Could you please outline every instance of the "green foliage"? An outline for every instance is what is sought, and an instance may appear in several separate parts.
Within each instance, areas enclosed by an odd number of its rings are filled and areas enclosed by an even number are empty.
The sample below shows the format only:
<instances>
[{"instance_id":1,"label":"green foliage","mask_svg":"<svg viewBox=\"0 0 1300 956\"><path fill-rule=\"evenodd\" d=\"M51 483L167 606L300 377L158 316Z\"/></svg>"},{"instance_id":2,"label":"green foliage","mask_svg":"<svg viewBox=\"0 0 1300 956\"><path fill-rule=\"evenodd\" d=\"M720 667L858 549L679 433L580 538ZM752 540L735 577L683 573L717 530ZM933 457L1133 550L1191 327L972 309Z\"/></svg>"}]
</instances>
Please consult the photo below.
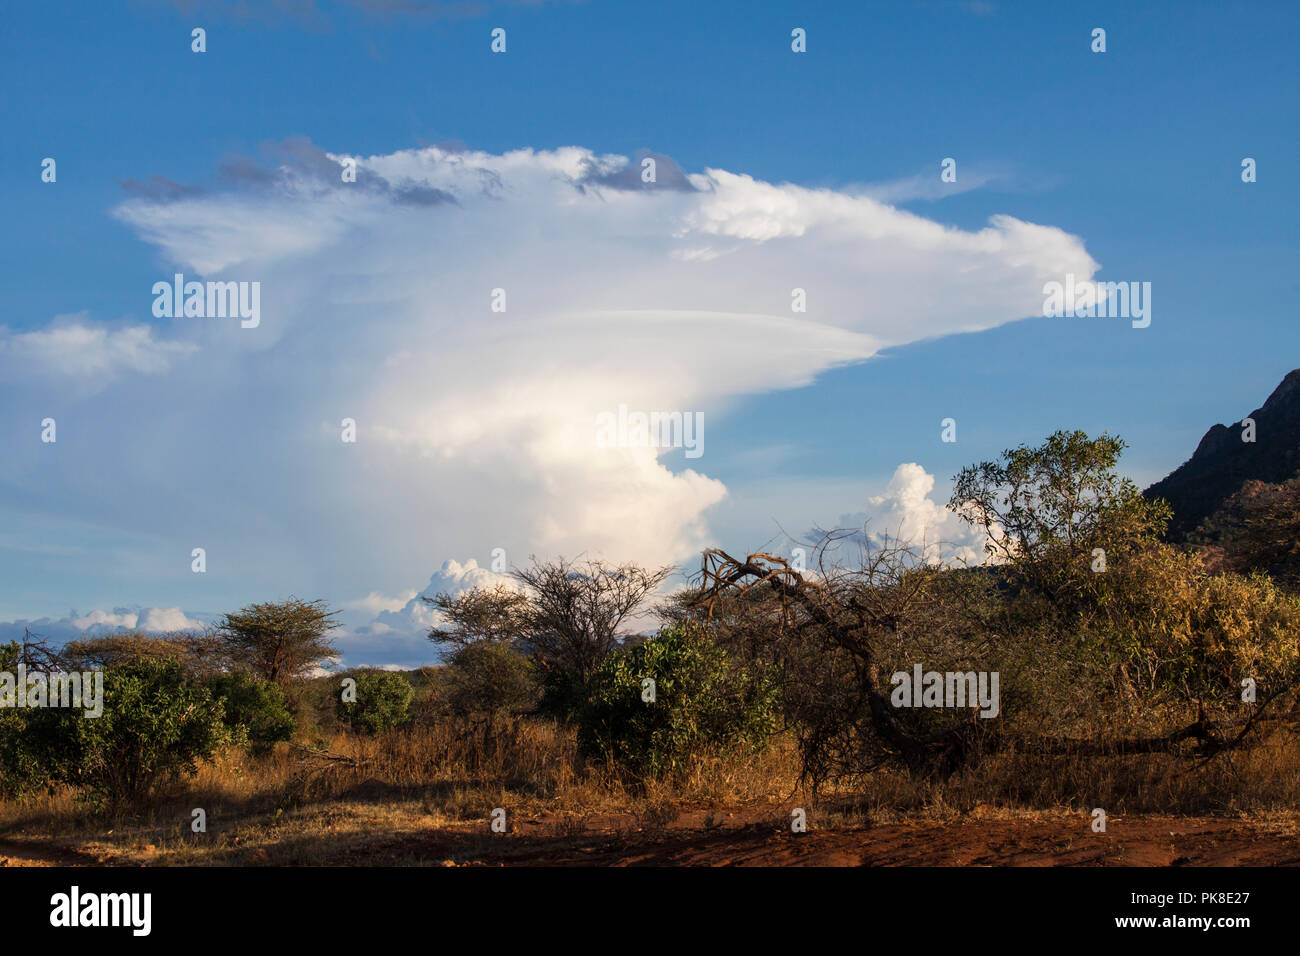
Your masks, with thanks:
<instances>
[{"instance_id":1,"label":"green foliage","mask_svg":"<svg viewBox=\"0 0 1300 956\"><path fill-rule=\"evenodd\" d=\"M1300 599L1277 588L1266 575L1210 574L1197 554L1185 553L1165 544L1156 544L1127 560L1111 566L1094 588L1098 606L1082 633L1099 650L1104 660L1121 672L1126 690L1144 695L1156 693L1208 704L1234 705L1239 699L1242 679L1249 677L1261 685L1273 688L1295 683L1300 655Z\"/></svg>"},{"instance_id":2,"label":"green foliage","mask_svg":"<svg viewBox=\"0 0 1300 956\"><path fill-rule=\"evenodd\" d=\"M566 724L572 723L585 705L588 698L588 688L579 674L565 667L542 660L539 663L542 695L539 707L540 712Z\"/></svg>"},{"instance_id":3,"label":"green foliage","mask_svg":"<svg viewBox=\"0 0 1300 956\"><path fill-rule=\"evenodd\" d=\"M1109 561L1157 541L1167 525L1171 514L1166 503L1147 500L1129 479L1120 477L1114 469L1126 445L1120 438L1105 434L1092 440L1082 431L1058 431L1037 447L1022 446L1002 452L1001 461L986 461L963 469L956 477L949 506L963 519L987 532L989 557L1009 570L1014 581L1049 598L1066 611L1078 610L1080 591L1089 587L1093 549L1103 548Z\"/></svg>"},{"instance_id":4,"label":"green foliage","mask_svg":"<svg viewBox=\"0 0 1300 956\"><path fill-rule=\"evenodd\" d=\"M223 705L206 686L188 681L177 661L136 660L104 672L104 711L99 718L88 718L79 710L49 708L30 711L27 716L29 754L40 761L51 779L73 785L93 806L117 809L145 799L160 783L196 772L199 762L210 759L219 748L238 738L223 721Z\"/></svg>"},{"instance_id":5,"label":"green foliage","mask_svg":"<svg viewBox=\"0 0 1300 956\"><path fill-rule=\"evenodd\" d=\"M1300 593L1300 476L1279 484L1248 481L1235 493L1189 537L1190 542L1201 546L1210 560L1220 564L1224 569L1246 574L1255 571L1265 571L1281 588Z\"/></svg>"},{"instance_id":6,"label":"green foliage","mask_svg":"<svg viewBox=\"0 0 1300 956\"><path fill-rule=\"evenodd\" d=\"M14 796L36 790L45 782L46 772L38 756L31 749L25 711L6 709L0 711L0 796Z\"/></svg>"},{"instance_id":7,"label":"green foliage","mask_svg":"<svg viewBox=\"0 0 1300 956\"><path fill-rule=\"evenodd\" d=\"M434 643L462 646L483 642L494 643L509 643L519 640L527 631L529 601L526 596L499 583L492 588L476 587L454 596L442 592L432 598L422 596L422 601L441 612L446 624L431 630L428 636Z\"/></svg>"},{"instance_id":8,"label":"green foliage","mask_svg":"<svg viewBox=\"0 0 1300 956\"><path fill-rule=\"evenodd\" d=\"M207 633L173 633L163 636L124 631L119 633L69 641L61 648L60 655L70 669L83 670L110 668L139 659L174 659L181 663L187 675L203 678L226 672L232 664L226 644L220 637Z\"/></svg>"},{"instance_id":9,"label":"green foliage","mask_svg":"<svg viewBox=\"0 0 1300 956\"><path fill-rule=\"evenodd\" d=\"M27 732L27 721L28 711L10 708L0 708L0 795L10 796L36 789L44 781L44 770L37 755L33 753L30 736ZM14 672L22 653L22 646L19 641L0 644L0 671Z\"/></svg>"},{"instance_id":10,"label":"green foliage","mask_svg":"<svg viewBox=\"0 0 1300 956\"><path fill-rule=\"evenodd\" d=\"M225 616L218 629L218 635L231 659L286 690L293 681L306 676L316 667L336 661L339 656L327 633L337 625L323 601L304 602L292 597L285 602L256 604Z\"/></svg>"},{"instance_id":11,"label":"green foliage","mask_svg":"<svg viewBox=\"0 0 1300 956\"><path fill-rule=\"evenodd\" d=\"M277 685L245 671L237 671L208 679L207 684L214 696L224 701L224 722L234 732L241 727L253 753L263 754L271 750L276 742L290 739L295 728L295 721L284 694Z\"/></svg>"},{"instance_id":12,"label":"green foliage","mask_svg":"<svg viewBox=\"0 0 1300 956\"><path fill-rule=\"evenodd\" d=\"M762 747L775 727L778 699L769 671L760 665L734 666L724 650L707 640L699 629L683 623L673 625L637 647L617 650L606 657L590 680L588 699L578 713L578 743L584 755L614 762L636 776L656 776L681 770L689 758L735 746ZM643 701L643 680L654 680L655 701Z\"/></svg>"},{"instance_id":13,"label":"green foliage","mask_svg":"<svg viewBox=\"0 0 1300 956\"><path fill-rule=\"evenodd\" d=\"M437 643L463 646L486 643L507 646L531 658L542 671L542 710L568 721L586 696L588 682L603 658L623 641L622 626L652 595L673 569L649 570L634 564L610 565L600 561L571 562L562 558L542 563L534 558L532 566L511 572L519 588L477 588L454 597L444 594L422 599L438 609L446 623L430 631L429 638Z\"/></svg>"},{"instance_id":14,"label":"green foliage","mask_svg":"<svg viewBox=\"0 0 1300 956\"><path fill-rule=\"evenodd\" d=\"M1005 451L1000 462L986 462L964 469L957 478L951 504L966 520L989 529L998 572L1009 584L1003 613L993 625L1005 633L1045 633L1057 652L1093 669L1097 689L1108 686L1117 701L1155 703L1161 698L1228 705L1238 698L1243 677L1276 687L1295 682L1300 605L1262 577L1210 573L1200 556L1181 551L1159 540L1170 517L1166 503L1144 499L1134 485L1114 471L1125 443L1106 434L1095 440L1078 431L1054 433L1042 446Z\"/></svg>"},{"instance_id":15,"label":"green foliage","mask_svg":"<svg viewBox=\"0 0 1300 956\"><path fill-rule=\"evenodd\" d=\"M341 694L336 705L338 718L352 728L368 734L376 734L407 722L414 691L410 683L402 675L386 671L364 670L350 675L356 680L356 701L344 702Z\"/></svg>"},{"instance_id":16,"label":"green foliage","mask_svg":"<svg viewBox=\"0 0 1300 956\"><path fill-rule=\"evenodd\" d=\"M452 712L459 715L520 713L536 709L541 691L534 664L504 643L486 641L460 646L450 659L446 679L446 699Z\"/></svg>"},{"instance_id":17,"label":"green foliage","mask_svg":"<svg viewBox=\"0 0 1300 956\"><path fill-rule=\"evenodd\" d=\"M622 624L647 600L672 571L668 566L650 571L635 564L609 565L601 561L571 562L561 559L516 570L512 575L528 593L527 629L521 640L556 675L558 687L590 686L590 680L605 657L619 647Z\"/></svg>"}]
</instances>

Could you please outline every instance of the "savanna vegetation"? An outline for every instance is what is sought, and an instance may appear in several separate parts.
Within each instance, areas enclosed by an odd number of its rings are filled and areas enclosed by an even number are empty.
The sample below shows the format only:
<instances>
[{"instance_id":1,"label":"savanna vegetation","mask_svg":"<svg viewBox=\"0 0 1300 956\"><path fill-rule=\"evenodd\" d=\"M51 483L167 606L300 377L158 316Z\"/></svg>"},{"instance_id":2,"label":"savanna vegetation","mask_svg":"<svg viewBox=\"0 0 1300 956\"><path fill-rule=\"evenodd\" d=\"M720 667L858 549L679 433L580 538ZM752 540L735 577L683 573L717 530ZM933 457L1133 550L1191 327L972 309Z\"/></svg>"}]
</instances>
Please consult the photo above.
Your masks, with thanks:
<instances>
[{"instance_id":1,"label":"savanna vegetation","mask_svg":"<svg viewBox=\"0 0 1300 956\"><path fill-rule=\"evenodd\" d=\"M104 717L91 721L70 710L0 708L0 828L106 835L110 830L170 848L168 860L236 859L244 836L281 847L276 862L311 862L320 843L487 819L492 808L541 808L555 820L626 810L642 825L691 807L782 807L793 799L838 822L982 808L1196 814L1300 812L1300 603L1291 566L1300 502L1290 484L1270 496L1240 496L1206 533L1214 543L1167 544L1168 505L1146 499L1118 470L1122 440L1060 431L1036 446L1015 448L957 474L949 506L987 538L987 561L966 567L860 529L837 531L807 544L812 560L708 550L686 585L663 594L672 569L536 558L506 585L428 599L443 622L428 635L441 663L406 672L337 669L333 614L320 602L264 602L227 615L211 633L156 638L131 633L76 641L56 650L37 640L0 646L0 669L46 673L99 667L105 675ZM995 716L968 705L900 706L898 674L998 675ZM189 825L194 806L222 824L220 840L194 833Z\"/></svg>"}]
</instances>

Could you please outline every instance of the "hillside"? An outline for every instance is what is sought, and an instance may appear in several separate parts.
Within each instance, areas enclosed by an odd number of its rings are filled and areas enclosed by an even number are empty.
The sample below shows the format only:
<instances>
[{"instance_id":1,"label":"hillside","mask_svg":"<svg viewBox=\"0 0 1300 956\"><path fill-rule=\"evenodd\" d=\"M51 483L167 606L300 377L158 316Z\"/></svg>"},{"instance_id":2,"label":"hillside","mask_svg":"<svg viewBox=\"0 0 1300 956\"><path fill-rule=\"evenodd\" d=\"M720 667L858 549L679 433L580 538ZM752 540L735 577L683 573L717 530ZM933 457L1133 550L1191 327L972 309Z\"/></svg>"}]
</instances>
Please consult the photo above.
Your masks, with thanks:
<instances>
[{"instance_id":1,"label":"hillside","mask_svg":"<svg viewBox=\"0 0 1300 956\"><path fill-rule=\"evenodd\" d=\"M1191 458L1168 476L1145 490L1148 498L1164 498L1175 511L1169 530L1170 540L1183 541L1204 521L1216 512L1249 480L1280 485L1300 472L1300 368L1288 373L1262 406L1247 415L1255 422L1255 442L1242 441L1241 418L1231 425L1214 424L1205 434Z\"/></svg>"}]
</instances>

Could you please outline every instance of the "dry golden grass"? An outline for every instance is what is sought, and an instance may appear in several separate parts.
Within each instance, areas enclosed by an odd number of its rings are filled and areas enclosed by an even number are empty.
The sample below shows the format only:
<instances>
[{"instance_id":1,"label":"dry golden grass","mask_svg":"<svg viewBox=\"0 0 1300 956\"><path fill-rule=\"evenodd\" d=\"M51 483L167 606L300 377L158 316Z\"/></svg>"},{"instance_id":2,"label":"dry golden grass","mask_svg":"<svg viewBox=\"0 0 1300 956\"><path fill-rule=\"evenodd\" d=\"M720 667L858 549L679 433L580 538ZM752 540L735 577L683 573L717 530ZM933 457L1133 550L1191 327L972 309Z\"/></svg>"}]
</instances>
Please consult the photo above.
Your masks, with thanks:
<instances>
[{"instance_id":1,"label":"dry golden grass","mask_svg":"<svg viewBox=\"0 0 1300 956\"><path fill-rule=\"evenodd\" d=\"M1295 836L1300 805L1300 763L1295 736L1283 733L1248 751L1222 756L1199 770L1171 757L1055 758L998 755L942 782L881 770L843 789L824 791L815 798L799 789L797 757L789 740L779 739L762 754L718 757L697 763L677 780L627 781L608 767L586 765L579 759L573 732L550 721L523 718L475 723L447 720L371 738L339 734L310 750L282 745L262 758L230 750L131 815L110 820L92 815L66 791L0 804L0 840L34 839L102 862L160 864L320 864L429 862L432 835L456 835L460 842L448 857L471 858L490 837L487 823L494 807L507 808L512 832L522 826L535 838L569 842L586 833L658 835L685 816L704 832L737 815L788 823L788 806L806 806L818 828L859 828L910 819L1032 819L1104 806L1108 814L1172 814L1248 817L1280 835ZM191 833L192 810L206 810L208 833ZM405 848L424 840L419 854Z\"/></svg>"},{"instance_id":2,"label":"dry golden grass","mask_svg":"<svg viewBox=\"0 0 1300 956\"><path fill-rule=\"evenodd\" d=\"M261 758L231 749L130 816L109 820L89 814L67 790L0 805L0 834L47 837L111 862L192 864L203 862L273 862L308 864L347 857L349 841L368 846L379 832L395 840L434 828L484 825L495 807L507 807L512 817L539 815L557 818L556 832L588 825L594 814L624 819L632 829L669 823L676 807L691 804L747 805L777 801L794 789L795 762L789 748L775 747L759 755L714 758L700 763L676 782L652 781L638 788L608 768L581 764L573 731L547 720L511 719L488 722L445 721L371 737L339 733L311 748L283 745ZM190 831L193 809L206 811L209 832L199 836Z\"/></svg>"}]
</instances>

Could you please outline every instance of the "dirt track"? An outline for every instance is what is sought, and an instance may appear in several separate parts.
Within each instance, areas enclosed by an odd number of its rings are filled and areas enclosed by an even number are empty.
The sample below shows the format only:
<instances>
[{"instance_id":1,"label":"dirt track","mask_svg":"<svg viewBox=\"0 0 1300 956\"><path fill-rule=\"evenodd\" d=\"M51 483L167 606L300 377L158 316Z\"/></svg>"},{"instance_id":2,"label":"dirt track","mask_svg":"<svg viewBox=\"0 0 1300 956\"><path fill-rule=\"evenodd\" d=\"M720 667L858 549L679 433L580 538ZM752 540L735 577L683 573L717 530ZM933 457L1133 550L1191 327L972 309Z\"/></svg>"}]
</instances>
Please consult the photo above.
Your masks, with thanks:
<instances>
[{"instance_id":1,"label":"dirt track","mask_svg":"<svg viewBox=\"0 0 1300 956\"><path fill-rule=\"evenodd\" d=\"M0 839L0 866L76 866L99 865L100 861L96 857L45 841Z\"/></svg>"},{"instance_id":2,"label":"dirt track","mask_svg":"<svg viewBox=\"0 0 1300 956\"><path fill-rule=\"evenodd\" d=\"M479 823L416 830L401 836L353 834L320 857L319 846L312 862L339 865L780 866L1300 866L1300 838L1295 827L1216 818L1112 817L1105 833L1093 833L1081 815L967 818L952 822L909 822L843 829L814 829L798 835L779 826L771 814L759 815L738 811L719 820L703 812L685 813L665 826L638 827L627 818L594 816L579 820L537 816L516 821L510 834L494 835ZM126 853L92 854L78 847L30 838L0 840L0 866L165 865L166 854L143 860ZM290 865L301 861L293 846L264 843L213 854L209 862L239 865Z\"/></svg>"},{"instance_id":3,"label":"dirt track","mask_svg":"<svg viewBox=\"0 0 1300 956\"><path fill-rule=\"evenodd\" d=\"M713 829L676 825L658 833L602 838L529 838L526 826L496 852L474 852L484 845L480 837L471 848L440 834L418 848L422 856L445 855L456 862L540 865L795 866L1167 866L1300 865L1300 836L1268 832L1262 827L1226 820L1151 817L1111 820L1106 834L1093 833L1080 817L1063 817L1049 820L971 819L953 823L902 823L861 829L815 830L798 835L762 822ZM401 855L409 855L417 848L407 844Z\"/></svg>"}]
</instances>

